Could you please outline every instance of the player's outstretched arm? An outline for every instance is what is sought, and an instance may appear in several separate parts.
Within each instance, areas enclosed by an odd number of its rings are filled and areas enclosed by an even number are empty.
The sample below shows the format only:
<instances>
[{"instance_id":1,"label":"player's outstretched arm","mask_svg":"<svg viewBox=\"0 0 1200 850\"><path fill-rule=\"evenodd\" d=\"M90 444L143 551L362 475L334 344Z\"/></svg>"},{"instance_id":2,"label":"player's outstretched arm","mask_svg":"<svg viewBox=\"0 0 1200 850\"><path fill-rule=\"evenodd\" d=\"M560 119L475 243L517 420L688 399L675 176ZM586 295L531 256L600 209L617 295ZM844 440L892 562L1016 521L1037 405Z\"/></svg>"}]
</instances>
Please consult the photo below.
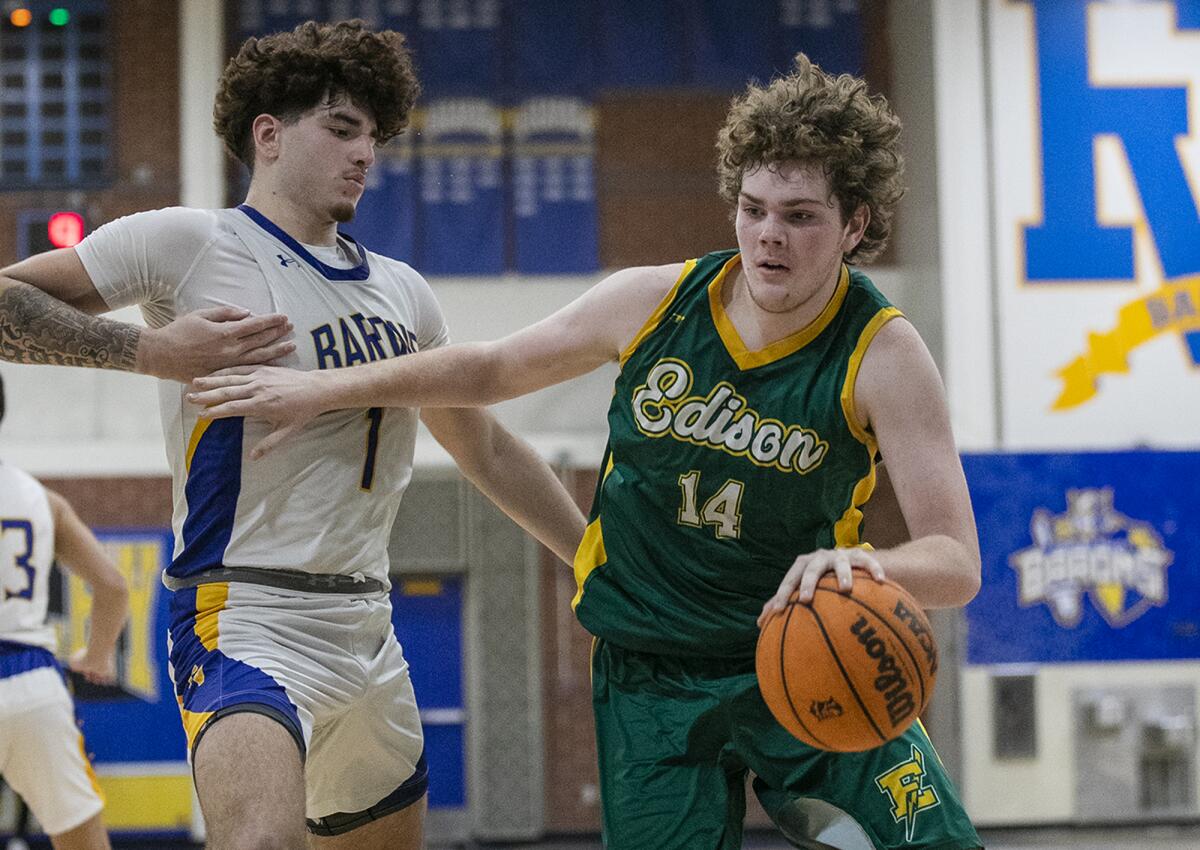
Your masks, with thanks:
<instances>
[{"instance_id":1,"label":"player's outstretched arm","mask_svg":"<svg viewBox=\"0 0 1200 850\"><path fill-rule=\"evenodd\" d=\"M244 308L218 307L185 315L161 329L152 329L100 317L107 308L73 247L42 253L0 271L0 359L20 363L66 365L137 372L183 382L225 366L269 362L294 349L294 343L280 339L292 329L283 315L251 316Z\"/></svg>"},{"instance_id":2,"label":"player's outstretched arm","mask_svg":"<svg viewBox=\"0 0 1200 850\"><path fill-rule=\"evenodd\" d=\"M435 438L451 455L465 476L505 513L565 562L571 564L585 529L585 518L553 471L529 445L500 425L490 413L477 408L427 408L422 411L422 420Z\"/></svg>"},{"instance_id":3,"label":"player's outstretched arm","mask_svg":"<svg viewBox=\"0 0 1200 850\"><path fill-rule=\"evenodd\" d=\"M810 599L822 573L835 572L842 591L852 587L852 566L865 567L876 579L886 577L904 586L925 608L952 607L966 604L978 591L980 580L980 558L977 534L966 483L953 437L944 390L936 366L915 329L906 320L898 318L887 322L877 333L864 356L854 390L854 413L861 432L874 434L912 540L892 548L870 551L858 548L819 551L799 556L775 593L764 606L759 625L784 608L792 593L798 590L801 600Z\"/></svg>"},{"instance_id":4,"label":"player's outstretched arm","mask_svg":"<svg viewBox=\"0 0 1200 850\"><path fill-rule=\"evenodd\" d=\"M93 600L87 646L73 655L69 662L71 668L95 683L111 683L116 679L115 647L128 616L128 589L125 581L95 537L64 498L56 493L47 491L55 523L55 556L61 565L85 581L92 592Z\"/></svg>"},{"instance_id":5,"label":"player's outstretched arm","mask_svg":"<svg viewBox=\"0 0 1200 850\"><path fill-rule=\"evenodd\" d=\"M461 407L484 406L528 393L582 375L619 357L678 279L683 265L630 268L610 275L578 299L552 315L499 341L464 343L346 369L303 372L276 368L232 369L194 381L188 400L205 408L203 416L214 418L249 416L266 419L276 430L251 452L257 458L319 414L330 410L363 407Z\"/></svg>"}]
</instances>

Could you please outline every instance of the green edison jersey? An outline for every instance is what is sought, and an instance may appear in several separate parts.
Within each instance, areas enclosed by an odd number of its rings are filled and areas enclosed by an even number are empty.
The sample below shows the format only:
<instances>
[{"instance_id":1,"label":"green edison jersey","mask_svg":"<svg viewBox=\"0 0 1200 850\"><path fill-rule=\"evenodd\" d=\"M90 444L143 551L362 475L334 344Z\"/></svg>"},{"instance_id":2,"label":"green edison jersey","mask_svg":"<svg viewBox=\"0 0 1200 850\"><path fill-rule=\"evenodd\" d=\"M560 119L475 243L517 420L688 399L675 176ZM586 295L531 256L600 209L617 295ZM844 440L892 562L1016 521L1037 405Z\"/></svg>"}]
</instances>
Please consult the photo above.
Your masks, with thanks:
<instances>
[{"instance_id":1,"label":"green edison jersey","mask_svg":"<svg viewBox=\"0 0 1200 850\"><path fill-rule=\"evenodd\" d=\"M900 315L862 273L843 267L834 297L810 326L759 351L748 351L721 306L721 285L734 279L740 258L736 251L720 251L687 263L679 280L624 353L608 418L611 435L586 534L575 559L577 617L591 633L629 649L675 656L751 657L757 640L756 618L797 556L821 548L860 545L861 506L874 490L875 439L855 419L853 386L868 343L887 320Z\"/></svg>"}]
</instances>

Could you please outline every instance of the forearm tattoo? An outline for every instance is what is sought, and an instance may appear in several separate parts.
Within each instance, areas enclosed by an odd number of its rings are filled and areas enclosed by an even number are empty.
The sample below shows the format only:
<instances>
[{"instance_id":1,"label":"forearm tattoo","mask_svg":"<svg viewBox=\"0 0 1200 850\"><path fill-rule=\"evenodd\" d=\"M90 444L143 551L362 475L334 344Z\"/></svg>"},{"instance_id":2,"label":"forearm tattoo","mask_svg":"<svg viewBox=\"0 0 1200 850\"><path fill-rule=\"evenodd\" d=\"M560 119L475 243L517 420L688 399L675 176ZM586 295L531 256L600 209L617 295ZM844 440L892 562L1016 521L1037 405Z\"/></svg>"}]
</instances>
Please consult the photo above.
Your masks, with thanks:
<instances>
[{"instance_id":1,"label":"forearm tattoo","mask_svg":"<svg viewBox=\"0 0 1200 850\"><path fill-rule=\"evenodd\" d=\"M18 284L0 292L0 359L16 363L64 365L134 371L140 327L88 315L30 285Z\"/></svg>"}]
</instances>

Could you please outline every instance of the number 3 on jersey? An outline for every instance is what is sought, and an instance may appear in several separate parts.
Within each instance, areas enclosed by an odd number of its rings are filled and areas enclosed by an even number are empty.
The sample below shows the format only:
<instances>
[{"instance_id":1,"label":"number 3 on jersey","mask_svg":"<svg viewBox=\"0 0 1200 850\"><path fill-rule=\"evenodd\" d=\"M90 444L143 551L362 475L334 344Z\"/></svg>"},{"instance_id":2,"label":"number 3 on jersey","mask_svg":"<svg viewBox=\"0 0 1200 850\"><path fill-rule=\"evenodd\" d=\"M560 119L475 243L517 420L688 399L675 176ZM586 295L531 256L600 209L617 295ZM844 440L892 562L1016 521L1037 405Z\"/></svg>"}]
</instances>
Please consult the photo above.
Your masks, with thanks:
<instances>
[{"instance_id":1,"label":"number 3 on jersey","mask_svg":"<svg viewBox=\"0 0 1200 850\"><path fill-rule=\"evenodd\" d=\"M35 576L35 569L29 562L32 553L33 543L33 524L28 520L5 519L0 522L0 537L12 531L18 531L24 533L23 552L15 556L15 566L24 572L24 587L19 590L12 590L6 585L4 589L4 596L6 600L11 598L32 599L32 595Z\"/></svg>"},{"instance_id":2,"label":"number 3 on jersey","mask_svg":"<svg viewBox=\"0 0 1200 850\"><path fill-rule=\"evenodd\" d=\"M736 539L740 537L741 524L740 507L744 486L742 482L730 478L697 510L701 473L696 469L679 476L679 484L682 491L682 502L677 519L680 524L697 528L711 524L718 539Z\"/></svg>"}]
</instances>

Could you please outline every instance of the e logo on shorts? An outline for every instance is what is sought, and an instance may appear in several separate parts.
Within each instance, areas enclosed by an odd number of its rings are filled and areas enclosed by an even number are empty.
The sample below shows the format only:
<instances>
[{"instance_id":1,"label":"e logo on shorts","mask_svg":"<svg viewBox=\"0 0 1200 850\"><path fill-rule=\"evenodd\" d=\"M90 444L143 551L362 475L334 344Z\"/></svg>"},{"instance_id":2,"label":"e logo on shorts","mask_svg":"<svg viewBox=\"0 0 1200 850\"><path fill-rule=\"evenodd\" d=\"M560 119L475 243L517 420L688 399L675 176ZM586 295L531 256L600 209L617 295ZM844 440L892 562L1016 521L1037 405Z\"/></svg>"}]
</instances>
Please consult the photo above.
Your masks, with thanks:
<instances>
[{"instance_id":1,"label":"e logo on shorts","mask_svg":"<svg viewBox=\"0 0 1200 850\"><path fill-rule=\"evenodd\" d=\"M891 802L891 813L896 823L905 822L906 840L913 841L916 817L920 812L938 806L940 801L934 788L925 786L926 772L924 766L924 753L915 745L911 745L911 758L897 764L875 778L875 782L880 792L888 796Z\"/></svg>"}]
</instances>

